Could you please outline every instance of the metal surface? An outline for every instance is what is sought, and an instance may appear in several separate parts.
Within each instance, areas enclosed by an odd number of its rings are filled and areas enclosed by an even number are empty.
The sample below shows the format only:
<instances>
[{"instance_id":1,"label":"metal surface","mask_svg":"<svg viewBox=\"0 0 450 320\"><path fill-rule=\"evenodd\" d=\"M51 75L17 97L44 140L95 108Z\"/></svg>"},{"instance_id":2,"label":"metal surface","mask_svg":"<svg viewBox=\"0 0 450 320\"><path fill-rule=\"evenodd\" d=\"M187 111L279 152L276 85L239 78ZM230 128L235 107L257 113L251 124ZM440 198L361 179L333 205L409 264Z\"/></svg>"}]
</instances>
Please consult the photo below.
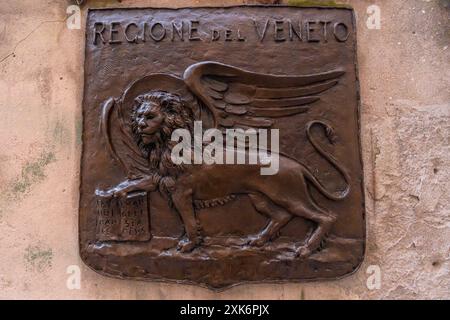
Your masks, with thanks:
<instances>
[{"instance_id":1,"label":"metal surface","mask_svg":"<svg viewBox=\"0 0 450 320\"><path fill-rule=\"evenodd\" d=\"M244 282L316 280L342 277L355 271L363 259L365 235L363 180L359 138L359 106L355 30L353 10L332 8L300 8L277 6L241 6L222 8L145 9L110 9L89 11L86 33L85 88L83 106L84 123L80 209L80 253L86 264L100 273L121 278L173 281L222 288ZM208 129L217 129L224 133L230 129L279 130L279 152L275 152L274 141L269 144L270 154L279 156L279 168L275 174L263 175L261 169L267 167L261 160L251 164L228 164L196 162L189 164L174 164L171 156L175 142L170 140L175 129L185 129L193 135L196 131L194 123L202 125L201 133Z\"/></svg>"}]
</instances>

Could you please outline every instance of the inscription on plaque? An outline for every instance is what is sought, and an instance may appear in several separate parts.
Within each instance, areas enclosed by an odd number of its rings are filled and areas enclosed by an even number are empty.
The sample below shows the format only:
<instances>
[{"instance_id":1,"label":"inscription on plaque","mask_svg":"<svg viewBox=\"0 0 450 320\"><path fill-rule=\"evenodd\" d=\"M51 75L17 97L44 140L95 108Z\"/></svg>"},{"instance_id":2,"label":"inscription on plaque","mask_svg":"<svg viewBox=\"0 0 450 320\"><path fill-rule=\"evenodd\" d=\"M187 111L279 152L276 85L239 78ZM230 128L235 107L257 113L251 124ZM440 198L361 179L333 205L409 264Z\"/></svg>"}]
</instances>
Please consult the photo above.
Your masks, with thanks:
<instances>
[{"instance_id":1,"label":"inscription on plaque","mask_svg":"<svg viewBox=\"0 0 450 320\"><path fill-rule=\"evenodd\" d=\"M90 267L103 274L123 278L193 283L213 288L228 287L242 282L293 281L337 278L354 272L363 260L365 240L365 217L362 166L359 139L359 105L354 14L350 8L302 8L282 6L240 6L221 8L143 9L98 9L89 11L86 28L85 86L83 106L84 125L80 209L80 245L82 258Z\"/></svg>"},{"instance_id":2,"label":"inscription on plaque","mask_svg":"<svg viewBox=\"0 0 450 320\"><path fill-rule=\"evenodd\" d=\"M140 193L131 194L122 198L113 198L101 194L97 194L97 240L102 241L114 240L123 241L146 241L150 240L150 233L148 216L147 195L144 191Z\"/></svg>"}]
</instances>

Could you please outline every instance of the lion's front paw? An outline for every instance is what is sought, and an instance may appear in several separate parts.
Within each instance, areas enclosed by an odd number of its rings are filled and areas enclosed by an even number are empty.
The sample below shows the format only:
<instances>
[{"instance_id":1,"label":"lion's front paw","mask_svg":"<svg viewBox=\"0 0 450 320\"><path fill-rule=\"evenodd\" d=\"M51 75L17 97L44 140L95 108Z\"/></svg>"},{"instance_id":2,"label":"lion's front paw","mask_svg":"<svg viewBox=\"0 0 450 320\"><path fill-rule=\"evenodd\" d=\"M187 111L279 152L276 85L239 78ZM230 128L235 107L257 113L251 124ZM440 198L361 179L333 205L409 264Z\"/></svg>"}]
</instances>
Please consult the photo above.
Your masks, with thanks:
<instances>
[{"instance_id":1,"label":"lion's front paw","mask_svg":"<svg viewBox=\"0 0 450 320\"><path fill-rule=\"evenodd\" d=\"M302 259L306 258L310 256L312 252L307 246L300 246L296 251L296 256Z\"/></svg>"},{"instance_id":2,"label":"lion's front paw","mask_svg":"<svg viewBox=\"0 0 450 320\"><path fill-rule=\"evenodd\" d=\"M120 185L117 186L103 191L99 190L98 189L97 194L101 194L102 196L109 197L116 197L118 198L127 196L129 192L133 191L132 187L128 186Z\"/></svg>"},{"instance_id":3,"label":"lion's front paw","mask_svg":"<svg viewBox=\"0 0 450 320\"><path fill-rule=\"evenodd\" d=\"M194 240L184 239L180 241L179 242L177 246L177 250L183 253L187 253L192 251L193 250L200 244L200 240Z\"/></svg>"},{"instance_id":4,"label":"lion's front paw","mask_svg":"<svg viewBox=\"0 0 450 320\"><path fill-rule=\"evenodd\" d=\"M267 237L260 235L255 236L249 237L249 238L247 242L248 245L256 247L261 247L267 243L269 239Z\"/></svg>"},{"instance_id":5,"label":"lion's front paw","mask_svg":"<svg viewBox=\"0 0 450 320\"><path fill-rule=\"evenodd\" d=\"M127 189L122 189L115 187L110 189L104 190L96 190L96 194L100 196L111 198L118 198L127 196L128 192Z\"/></svg>"},{"instance_id":6,"label":"lion's front paw","mask_svg":"<svg viewBox=\"0 0 450 320\"><path fill-rule=\"evenodd\" d=\"M129 191L129 189L128 188L124 188L122 189L118 189L112 190L113 197L119 197L117 198L126 197L128 195Z\"/></svg>"}]
</instances>

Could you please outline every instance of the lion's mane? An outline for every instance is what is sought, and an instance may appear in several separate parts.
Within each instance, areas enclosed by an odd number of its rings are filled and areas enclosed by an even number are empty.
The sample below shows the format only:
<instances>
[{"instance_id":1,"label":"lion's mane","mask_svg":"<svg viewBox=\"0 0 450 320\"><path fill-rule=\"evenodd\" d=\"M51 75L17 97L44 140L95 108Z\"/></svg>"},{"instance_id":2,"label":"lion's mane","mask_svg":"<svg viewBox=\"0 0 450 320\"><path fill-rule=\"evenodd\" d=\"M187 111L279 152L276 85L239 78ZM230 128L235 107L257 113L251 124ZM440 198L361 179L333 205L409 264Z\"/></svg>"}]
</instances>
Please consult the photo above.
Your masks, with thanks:
<instances>
[{"instance_id":1,"label":"lion's mane","mask_svg":"<svg viewBox=\"0 0 450 320\"><path fill-rule=\"evenodd\" d=\"M150 169L154 170L155 174L159 175L160 187L167 193L174 187L176 177L184 171L183 165L174 164L171 159L172 148L178 143L171 140L172 132L177 129L188 129L192 137L194 117L191 109L185 105L179 96L163 91L150 91L135 98L131 117L132 131L135 139L141 151L148 159ZM165 116L155 143L145 144L138 132L137 111L142 104L148 102L154 102L156 106Z\"/></svg>"}]
</instances>

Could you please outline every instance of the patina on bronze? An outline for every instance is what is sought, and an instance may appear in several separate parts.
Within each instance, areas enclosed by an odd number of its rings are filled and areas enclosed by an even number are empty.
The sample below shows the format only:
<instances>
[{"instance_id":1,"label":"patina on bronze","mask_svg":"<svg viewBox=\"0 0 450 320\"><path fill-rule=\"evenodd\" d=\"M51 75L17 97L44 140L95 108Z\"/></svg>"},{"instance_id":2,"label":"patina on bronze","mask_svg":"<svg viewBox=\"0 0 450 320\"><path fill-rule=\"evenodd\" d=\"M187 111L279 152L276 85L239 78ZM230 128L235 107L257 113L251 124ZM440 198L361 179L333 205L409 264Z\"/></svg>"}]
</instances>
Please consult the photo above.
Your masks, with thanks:
<instances>
[{"instance_id":1,"label":"patina on bronze","mask_svg":"<svg viewBox=\"0 0 450 320\"><path fill-rule=\"evenodd\" d=\"M81 165L80 210L80 250L83 261L91 268L103 274L121 278L170 281L197 284L218 289L245 282L317 280L337 278L351 273L358 268L364 256L365 230L363 179L359 137L359 102L354 15L352 10L340 8L302 8L278 6L240 6L222 8L144 9L109 9L89 11L86 30L85 85L83 107L83 149ZM199 122L203 133L210 129L255 129L259 138L263 129L279 129L279 167L276 174L262 175L260 169L266 165L260 161L253 164L227 164L196 162L181 165L174 163L172 133L181 128L192 134Z\"/></svg>"}]
</instances>

